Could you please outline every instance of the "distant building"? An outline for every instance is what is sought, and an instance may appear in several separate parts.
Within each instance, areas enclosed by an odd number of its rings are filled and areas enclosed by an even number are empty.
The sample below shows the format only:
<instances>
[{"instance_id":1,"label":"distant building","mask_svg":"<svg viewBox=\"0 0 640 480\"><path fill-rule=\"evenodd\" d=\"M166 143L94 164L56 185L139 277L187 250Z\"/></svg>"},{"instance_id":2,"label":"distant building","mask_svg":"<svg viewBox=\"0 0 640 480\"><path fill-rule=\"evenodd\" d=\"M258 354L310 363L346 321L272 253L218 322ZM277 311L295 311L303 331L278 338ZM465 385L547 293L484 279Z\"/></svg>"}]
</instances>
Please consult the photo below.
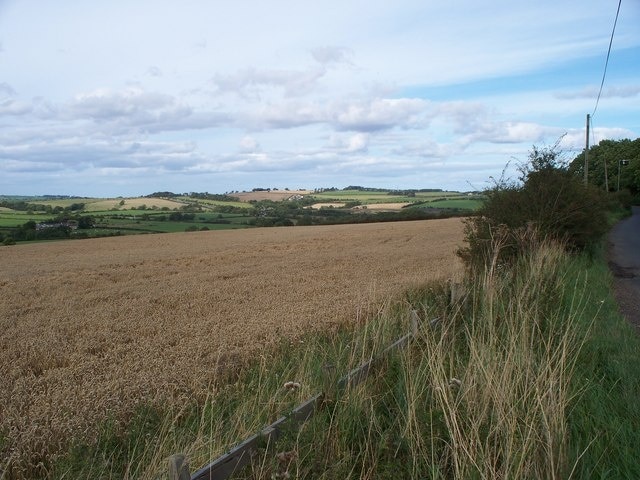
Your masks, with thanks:
<instances>
[{"instance_id":1,"label":"distant building","mask_svg":"<svg viewBox=\"0 0 640 480\"><path fill-rule=\"evenodd\" d=\"M64 227L69 228L72 230L76 230L78 227L78 222L74 220L70 220L65 222L41 223L36 224L36 231L39 231L51 228L59 228Z\"/></svg>"}]
</instances>

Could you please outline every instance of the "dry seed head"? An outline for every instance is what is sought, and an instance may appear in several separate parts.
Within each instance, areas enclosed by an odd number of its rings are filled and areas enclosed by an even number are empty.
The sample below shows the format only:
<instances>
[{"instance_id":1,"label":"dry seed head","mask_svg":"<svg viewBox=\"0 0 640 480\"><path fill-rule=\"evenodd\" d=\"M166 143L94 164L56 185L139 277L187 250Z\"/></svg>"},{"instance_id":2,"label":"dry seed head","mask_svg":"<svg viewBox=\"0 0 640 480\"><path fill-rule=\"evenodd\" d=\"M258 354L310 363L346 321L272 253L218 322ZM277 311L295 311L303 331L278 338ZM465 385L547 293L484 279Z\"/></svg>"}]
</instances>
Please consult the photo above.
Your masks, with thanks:
<instances>
[{"instance_id":1,"label":"dry seed head","mask_svg":"<svg viewBox=\"0 0 640 480\"><path fill-rule=\"evenodd\" d=\"M291 476L289 472L287 471L286 471L282 473L275 473L270 477L273 479L283 478L284 479L289 479Z\"/></svg>"},{"instance_id":2,"label":"dry seed head","mask_svg":"<svg viewBox=\"0 0 640 480\"><path fill-rule=\"evenodd\" d=\"M290 451L286 451L277 453L276 456L277 460L282 463L294 461L297 457L297 453L294 449Z\"/></svg>"}]
</instances>

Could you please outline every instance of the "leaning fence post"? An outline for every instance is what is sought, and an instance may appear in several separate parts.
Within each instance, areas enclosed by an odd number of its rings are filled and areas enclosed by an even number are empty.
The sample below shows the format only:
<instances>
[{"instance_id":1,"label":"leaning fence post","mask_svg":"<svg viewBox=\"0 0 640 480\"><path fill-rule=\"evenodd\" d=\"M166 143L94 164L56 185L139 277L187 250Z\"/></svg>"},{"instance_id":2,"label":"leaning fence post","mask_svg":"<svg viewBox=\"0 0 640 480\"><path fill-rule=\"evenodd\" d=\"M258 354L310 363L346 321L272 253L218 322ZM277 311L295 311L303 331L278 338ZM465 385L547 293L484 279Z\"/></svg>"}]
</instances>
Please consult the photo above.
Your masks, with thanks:
<instances>
[{"instance_id":1,"label":"leaning fence post","mask_svg":"<svg viewBox=\"0 0 640 480\"><path fill-rule=\"evenodd\" d=\"M185 455L181 454L175 454L169 457L169 480L190 480L190 473L187 461Z\"/></svg>"}]
</instances>

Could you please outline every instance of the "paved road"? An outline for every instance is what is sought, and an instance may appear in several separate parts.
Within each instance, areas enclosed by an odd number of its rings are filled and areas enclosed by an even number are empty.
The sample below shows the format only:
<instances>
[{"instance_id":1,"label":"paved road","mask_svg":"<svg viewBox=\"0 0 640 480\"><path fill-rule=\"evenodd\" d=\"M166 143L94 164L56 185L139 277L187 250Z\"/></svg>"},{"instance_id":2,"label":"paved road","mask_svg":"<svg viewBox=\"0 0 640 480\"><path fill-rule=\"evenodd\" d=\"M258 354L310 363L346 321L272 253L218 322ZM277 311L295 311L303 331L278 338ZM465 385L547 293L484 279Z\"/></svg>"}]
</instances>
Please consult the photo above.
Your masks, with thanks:
<instances>
[{"instance_id":1,"label":"paved road","mask_svg":"<svg viewBox=\"0 0 640 480\"><path fill-rule=\"evenodd\" d=\"M609 234L609 264L614 277L614 283L616 298L622 314L640 331L640 207L633 207L633 215L617 224Z\"/></svg>"}]
</instances>

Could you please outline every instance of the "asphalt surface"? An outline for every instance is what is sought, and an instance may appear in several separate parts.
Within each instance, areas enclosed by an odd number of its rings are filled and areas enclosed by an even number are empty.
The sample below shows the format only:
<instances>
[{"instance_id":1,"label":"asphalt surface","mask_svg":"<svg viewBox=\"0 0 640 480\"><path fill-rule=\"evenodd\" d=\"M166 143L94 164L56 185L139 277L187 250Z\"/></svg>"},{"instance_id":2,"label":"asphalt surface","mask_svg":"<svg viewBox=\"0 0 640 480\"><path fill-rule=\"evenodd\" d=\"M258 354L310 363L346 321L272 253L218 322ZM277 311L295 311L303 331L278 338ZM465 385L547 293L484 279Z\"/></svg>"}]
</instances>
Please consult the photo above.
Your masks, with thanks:
<instances>
[{"instance_id":1,"label":"asphalt surface","mask_svg":"<svg viewBox=\"0 0 640 480\"><path fill-rule=\"evenodd\" d=\"M614 283L615 295L621 312L635 327L640 334L640 207L633 207L633 215L615 225L609 235L609 266L614 276Z\"/></svg>"}]
</instances>

